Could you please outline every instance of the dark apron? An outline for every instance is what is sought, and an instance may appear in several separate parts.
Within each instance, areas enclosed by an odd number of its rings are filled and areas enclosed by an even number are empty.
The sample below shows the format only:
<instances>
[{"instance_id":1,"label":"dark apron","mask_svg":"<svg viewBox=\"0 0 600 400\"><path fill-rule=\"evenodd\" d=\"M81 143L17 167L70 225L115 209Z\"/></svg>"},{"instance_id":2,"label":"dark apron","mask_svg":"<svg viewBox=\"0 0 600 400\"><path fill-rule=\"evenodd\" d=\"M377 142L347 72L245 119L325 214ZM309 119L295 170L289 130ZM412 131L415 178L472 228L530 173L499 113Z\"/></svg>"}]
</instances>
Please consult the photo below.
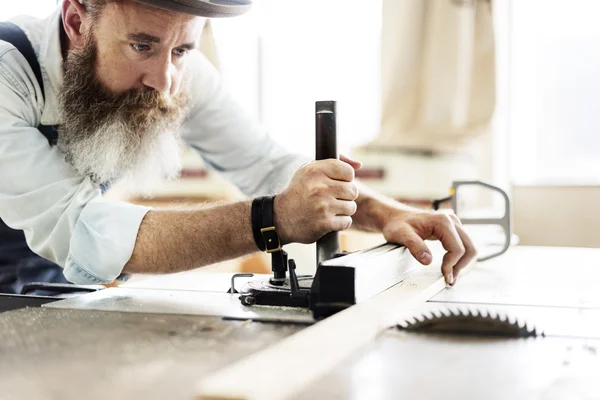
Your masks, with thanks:
<instances>
[{"instance_id":1,"label":"dark apron","mask_svg":"<svg viewBox=\"0 0 600 400\"><path fill-rule=\"evenodd\" d=\"M38 282L66 283L62 268L54 263L39 256L31 251L26 242L24 233L10 228L0 219L0 293L20 293L22 286L28 283ZM13 44L21 54L25 57L32 69L44 94L41 70L35 53L27 37L21 29L12 23L0 22L0 39ZM58 135L56 126L38 126L39 131L48 139L50 146L55 145Z\"/></svg>"}]
</instances>

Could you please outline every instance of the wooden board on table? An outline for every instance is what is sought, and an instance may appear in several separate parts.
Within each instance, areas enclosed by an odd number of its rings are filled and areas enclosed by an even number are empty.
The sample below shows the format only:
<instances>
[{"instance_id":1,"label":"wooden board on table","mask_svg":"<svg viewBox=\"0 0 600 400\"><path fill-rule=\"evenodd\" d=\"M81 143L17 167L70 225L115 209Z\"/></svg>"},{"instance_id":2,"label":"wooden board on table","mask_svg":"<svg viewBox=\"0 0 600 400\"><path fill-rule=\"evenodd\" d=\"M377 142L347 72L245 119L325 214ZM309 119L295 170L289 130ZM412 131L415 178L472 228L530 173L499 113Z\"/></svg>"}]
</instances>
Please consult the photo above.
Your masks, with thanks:
<instances>
[{"instance_id":1,"label":"wooden board on table","mask_svg":"<svg viewBox=\"0 0 600 400\"><path fill-rule=\"evenodd\" d=\"M564 314L564 321L571 329L554 324L550 330L561 335L572 335L578 340L593 340L599 332L590 328L590 322L599 319L596 312L587 313L583 319L582 307L595 308L600 306L600 293L597 289L597 283L600 279L600 250L588 249L513 248L506 255L479 265L468 275L462 274L456 288L441 291L445 286L436 267L426 268L427 272L406 281L373 298L313 326L210 376L201 383L198 393L200 399L267 399L292 398L320 377L324 376L346 358L368 343L384 330L410 315L426 301L485 304L523 306L542 306L565 307L562 313L545 308L531 308L527 310L538 316L545 315L547 321L554 315ZM246 374L252 370L265 371L265 375ZM279 379L286 383L279 386L270 384Z\"/></svg>"},{"instance_id":2,"label":"wooden board on table","mask_svg":"<svg viewBox=\"0 0 600 400\"><path fill-rule=\"evenodd\" d=\"M198 390L198 399L284 399L299 393L308 385L329 371L354 352L369 343L385 330L409 315L413 309L426 301L446 286L437 264L429 267L425 267L411 278L363 302L330 317L312 326L238 362L204 378L200 383ZM260 371L257 375L248 371Z\"/></svg>"}]
</instances>

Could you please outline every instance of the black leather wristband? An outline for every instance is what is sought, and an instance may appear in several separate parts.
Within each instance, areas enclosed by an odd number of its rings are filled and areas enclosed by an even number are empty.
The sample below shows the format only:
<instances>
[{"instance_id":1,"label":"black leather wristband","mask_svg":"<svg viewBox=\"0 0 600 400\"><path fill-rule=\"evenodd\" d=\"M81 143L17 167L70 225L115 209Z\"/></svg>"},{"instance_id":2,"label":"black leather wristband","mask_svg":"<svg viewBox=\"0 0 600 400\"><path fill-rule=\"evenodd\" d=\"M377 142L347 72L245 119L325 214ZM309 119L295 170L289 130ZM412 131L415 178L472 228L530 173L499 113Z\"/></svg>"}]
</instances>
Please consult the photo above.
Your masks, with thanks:
<instances>
[{"instance_id":1,"label":"black leather wristband","mask_svg":"<svg viewBox=\"0 0 600 400\"><path fill-rule=\"evenodd\" d=\"M261 232L262 224L262 211L263 197L259 197L254 199L252 203L251 214L251 221L254 239L257 246L259 250L264 251L266 248L264 239Z\"/></svg>"},{"instance_id":2,"label":"black leather wristband","mask_svg":"<svg viewBox=\"0 0 600 400\"><path fill-rule=\"evenodd\" d=\"M266 196L264 197L260 197L253 200L251 214L253 235L256 244L259 249L268 253L272 253L281 250L280 240L277 234L274 222L274 202L275 196Z\"/></svg>"},{"instance_id":3,"label":"black leather wristband","mask_svg":"<svg viewBox=\"0 0 600 400\"><path fill-rule=\"evenodd\" d=\"M265 251L268 253L272 253L281 250L281 244L274 223L274 204L275 196L267 196L263 198L262 205L262 222L261 231L265 246Z\"/></svg>"}]
</instances>

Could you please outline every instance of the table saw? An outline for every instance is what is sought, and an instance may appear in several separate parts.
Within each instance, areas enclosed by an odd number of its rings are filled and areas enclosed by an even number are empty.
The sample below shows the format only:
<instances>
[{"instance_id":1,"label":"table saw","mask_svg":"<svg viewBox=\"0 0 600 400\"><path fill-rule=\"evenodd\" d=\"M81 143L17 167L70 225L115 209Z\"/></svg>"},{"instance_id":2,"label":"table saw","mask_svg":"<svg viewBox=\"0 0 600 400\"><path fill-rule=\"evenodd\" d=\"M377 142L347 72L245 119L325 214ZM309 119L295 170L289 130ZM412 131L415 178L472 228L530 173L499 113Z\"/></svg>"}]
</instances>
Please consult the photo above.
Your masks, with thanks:
<instances>
[{"instance_id":1,"label":"table saw","mask_svg":"<svg viewBox=\"0 0 600 400\"><path fill-rule=\"evenodd\" d=\"M302 335L330 319L316 322L308 310L265 307L260 309L240 304L237 294L228 294L232 274L196 271L156 277L35 307L0 313L0 398L20 399L139 398L202 398L201 381L283 342ZM544 337L522 338L412 332L390 326L363 346L348 352L336 366L313 377L310 382L284 397L298 399L394 399L398 398L525 399L600 398L600 249L516 247L500 257L477 265L451 289L443 288L409 312L416 316L438 307L470 307L516 314L543 330ZM258 382L263 378L272 383L268 389L277 394L279 388L293 384L295 377L318 369L329 351L322 341L311 343L324 356L304 361L302 368L282 371L287 378L283 380L262 376L270 371L255 369L246 370L244 374ZM361 317L347 325L337 341L342 341L362 330L368 319ZM439 276L439 264L415 270L413 278ZM390 302L385 308L400 308L404 305ZM271 358L270 362L275 369L282 360ZM360 307L352 306L338 315ZM238 381L230 381L234 389Z\"/></svg>"},{"instance_id":2,"label":"table saw","mask_svg":"<svg viewBox=\"0 0 600 400\"><path fill-rule=\"evenodd\" d=\"M498 188L483 184L504 194L504 218L462 219L463 223L496 225L502 228L504 240L500 250L479 257L481 262L463 273L457 286L448 290L440 273L442 250L434 251L434 262L426 268L418 264L404 247L388 243L351 254L340 254L337 233L329 233L317 242L317 267L312 276L296 276L295 264L281 247L271 220L261 230L266 250L271 253L273 275L210 273L199 270L147 279L60 300L49 298L16 298L28 307L0 314L0 398L20 399L139 398L256 399L333 399L458 398L462 399L551 398L600 398L598 345L600 341L600 250L517 247L502 255L511 245L509 198ZM337 158L335 102L316 102L317 159ZM456 182L448 198L456 211L458 186L481 182Z\"/></svg>"}]
</instances>

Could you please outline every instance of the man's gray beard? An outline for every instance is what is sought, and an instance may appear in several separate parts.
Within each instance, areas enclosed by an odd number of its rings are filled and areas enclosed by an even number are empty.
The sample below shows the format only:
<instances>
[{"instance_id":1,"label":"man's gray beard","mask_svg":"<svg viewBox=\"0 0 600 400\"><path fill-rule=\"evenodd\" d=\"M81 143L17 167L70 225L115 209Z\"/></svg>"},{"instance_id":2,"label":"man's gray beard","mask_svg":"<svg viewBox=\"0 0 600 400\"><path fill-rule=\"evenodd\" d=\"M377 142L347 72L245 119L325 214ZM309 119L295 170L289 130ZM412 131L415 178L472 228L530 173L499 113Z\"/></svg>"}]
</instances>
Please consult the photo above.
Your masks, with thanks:
<instances>
[{"instance_id":1,"label":"man's gray beard","mask_svg":"<svg viewBox=\"0 0 600 400\"><path fill-rule=\"evenodd\" d=\"M174 179L178 177L181 168L179 143L175 134L164 131L162 126L157 126L145 131L141 136L136 136L120 118L116 117L95 129L89 136L67 142L60 147L69 163L78 173L87 175L97 184L110 184L120 181L120 186L131 194L149 195L152 188L163 179ZM59 132L63 138L68 129Z\"/></svg>"},{"instance_id":2,"label":"man's gray beard","mask_svg":"<svg viewBox=\"0 0 600 400\"><path fill-rule=\"evenodd\" d=\"M91 39L85 50L71 51L67 59L64 85L60 95L64 121L59 130L58 148L65 156L65 160L81 175L88 176L94 183L106 185L121 180L127 192L147 195L154 185L162 179L175 179L181 170L179 132L184 113L185 95L168 100L155 91L131 91L121 94L114 94L108 91L97 78L95 69L96 57L96 45Z\"/></svg>"}]
</instances>

